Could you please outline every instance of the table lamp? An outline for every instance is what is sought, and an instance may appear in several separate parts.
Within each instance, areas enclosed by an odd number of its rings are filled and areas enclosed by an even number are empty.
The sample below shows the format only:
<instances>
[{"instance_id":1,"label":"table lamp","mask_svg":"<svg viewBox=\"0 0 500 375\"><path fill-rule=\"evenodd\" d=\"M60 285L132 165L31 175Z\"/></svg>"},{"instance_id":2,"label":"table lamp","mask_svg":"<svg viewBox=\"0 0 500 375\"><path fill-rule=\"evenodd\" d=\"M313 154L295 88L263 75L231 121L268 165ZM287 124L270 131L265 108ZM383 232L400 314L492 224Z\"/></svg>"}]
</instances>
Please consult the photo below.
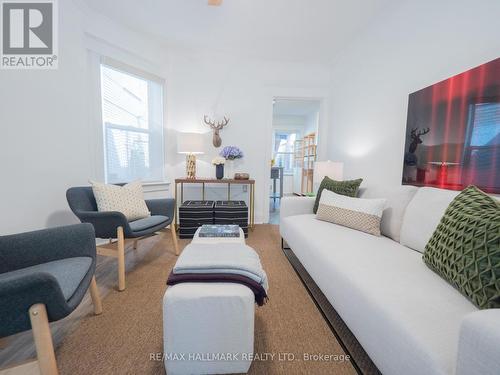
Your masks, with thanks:
<instances>
[{"instance_id":1,"label":"table lamp","mask_svg":"<svg viewBox=\"0 0 500 375\"><path fill-rule=\"evenodd\" d=\"M343 180L343 162L334 162L329 160L327 161L317 161L314 163L313 180L313 185L316 190L321 182L325 176L335 180Z\"/></svg>"},{"instance_id":2,"label":"table lamp","mask_svg":"<svg viewBox=\"0 0 500 375\"><path fill-rule=\"evenodd\" d=\"M187 178L196 178L196 154L204 154L203 135L199 133L179 133L177 139L177 145L178 153L182 154L186 154L186 174Z\"/></svg>"}]
</instances>

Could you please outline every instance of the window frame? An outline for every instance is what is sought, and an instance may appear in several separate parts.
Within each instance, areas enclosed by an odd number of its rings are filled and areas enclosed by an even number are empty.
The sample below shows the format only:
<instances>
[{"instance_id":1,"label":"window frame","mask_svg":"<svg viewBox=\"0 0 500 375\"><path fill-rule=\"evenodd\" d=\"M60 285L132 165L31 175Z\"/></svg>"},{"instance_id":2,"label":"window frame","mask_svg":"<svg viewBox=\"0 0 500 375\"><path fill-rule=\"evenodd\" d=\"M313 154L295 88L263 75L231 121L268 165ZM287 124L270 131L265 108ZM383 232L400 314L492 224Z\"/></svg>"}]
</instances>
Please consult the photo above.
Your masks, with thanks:
<instances>
[{"instance_id":1,"label":"window frame","mask_svg":"<svg viewBox=\"0 0 500 375\"><path fill-rule=\"evenodd\" d=\"M468 105L469 109L467 124L467 131L466 136L464 142L462 158L462 165L469 165L473 151L478 150L494 149L497 146L475 146L471 145L472 139L473 134L475 126L475 119L476 115L477 105L486 104L496 104L500 103L500 97L482 97L472 101L470 101Z\"/></svg>"},{"instance_id":2,"label":"window frame","mask_svg":"<svg viewBox=\"0 0 500 375\"><path fill-rule=\"evenodd\" d=\"M273 158L276 162L277 155L283 155L284 158L288 157L292 158L291 162L292 166L292 170L286 169L283 165L283 174L289 176L294 174L295 164L294 156L295 152L293 146L293 150L289 152L285 152L275 151L274 147L274 143L272 152ZM289 129L273 128L273 139L276 139L276 134L285 134L288 136L295 134L297 139L294 142L301 137L301 132L296 129Z\"/></svg>"},{"instance_id":3,"label":"window frame","mask_svg":"<svg viewBox=\"0 0 500 375\"><path fill-rule=\"evenodd\" d=\"M166 148L165 131L166 94L166 83L165 79L150 73L105 56L100 56L98 69L99 73L99 82L100 124L102 135L101 144L103 152L101 162L103 166L103 178L106 183L118 183L118 181L111 181L108 175L107 130L112 129L147 134L149 139L160 136L161 159L157 161L160 170L160 177L152 179L141 177L136 177L145 185L151 184L151 185L167 183L166 178L166 157L165 152ZM149 91L149 82L156 83L161 89L159 105L161 119L159 127L151 127L149 123L153 120L148 119L147 129L135 126L127 126L104 121L104 108L103 104L105 100L103 94L102 70L103 66L124 74L128 75L147 82ZM151 106L148 100L148 112L151 111ZM151 151L151 140L149 143L149 152ZM161 129L161 133L159 136L157 129ZM131 181L120 181L119 182L126 183ZM149 162L152 161L150 156Z\"/></svg>"}]
</instances>

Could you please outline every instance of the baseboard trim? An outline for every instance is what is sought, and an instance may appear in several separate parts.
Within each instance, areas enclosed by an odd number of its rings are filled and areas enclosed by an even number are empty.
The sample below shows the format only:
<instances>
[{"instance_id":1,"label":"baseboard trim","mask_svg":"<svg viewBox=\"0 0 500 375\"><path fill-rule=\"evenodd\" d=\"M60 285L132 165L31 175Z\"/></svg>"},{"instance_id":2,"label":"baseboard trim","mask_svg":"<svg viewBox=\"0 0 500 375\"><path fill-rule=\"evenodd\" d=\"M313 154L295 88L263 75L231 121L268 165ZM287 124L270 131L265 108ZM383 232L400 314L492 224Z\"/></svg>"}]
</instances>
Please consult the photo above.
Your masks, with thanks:
<instances>
[{"instance_id":1,"label":"baseboard trim","mask_svg":"<svg viewBox=\"0 0 500 375\"><path fill-rule=\"evenodd\" d=\"M353 334L333 307L296 256L293 252L291 248L283 246L283 238L282 241L282 250L310 295L346 354L350 356L352 364L359 375L380 375L382 374L376 366Z\"/></svg>"}]
</instances>

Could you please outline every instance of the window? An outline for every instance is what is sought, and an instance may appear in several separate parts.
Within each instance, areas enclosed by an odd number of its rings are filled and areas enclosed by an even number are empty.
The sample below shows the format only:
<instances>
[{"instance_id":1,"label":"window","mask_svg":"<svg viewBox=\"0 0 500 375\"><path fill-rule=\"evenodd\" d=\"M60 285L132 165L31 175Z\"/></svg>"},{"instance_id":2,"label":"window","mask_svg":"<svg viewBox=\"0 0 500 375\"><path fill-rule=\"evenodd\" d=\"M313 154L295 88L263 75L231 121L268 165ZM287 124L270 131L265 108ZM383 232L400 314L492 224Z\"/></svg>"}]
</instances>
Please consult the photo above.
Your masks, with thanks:
<instances>
[{"instance_id":1,"label":"window","mask_svg":"<svg viewBox=\"0 0 500 375\"><path fill-rule=\"evenodd\" d=\"M280 131L276 130L274 136L274 148L273 152L275 161L275 166L282 167L284 168L284 174L293 174L294 160L294 143L297 138L297 134L295 132L287 131Z\"/></svg>"},{"instance_id":2,"label":"window","mask_svg":"<svg viewBox=\"0 0 500 375\"><path fill-rule=\"evenodd\" d=\"M471 105L471 118L469 127L470 131L469 137L465 151L465 161L469 163L472 158L481 164L490 164L495 158L497 149L500 144L500 103L480 103Z\"/></svg>"},{"instance_id":3,"label":"window","mask_svg":"<svg viewBox=\"0 0 500 375\"><path fill-rule=\"evenodd\" d=\"M163 83L105 64L101 64L101 85L105 167L105 180L109 183L127 182L138 179L147 182L164 181L163 112Z\"/></svg>"},{"instance_id":4,"label":"window","mask_svg":"<svg viewBox=\"0 0 500 375\"><path fill-rule=\"evenodd\" d=\"M500 173L496 173L500 164L500 100L496 97L495 100L472 104L470 106L468 131L467 138L464 149L463 166L463 183L468 184L474 184L488 192L492 192L497 193L500 185Z\"/></svg>"}]
</instances>

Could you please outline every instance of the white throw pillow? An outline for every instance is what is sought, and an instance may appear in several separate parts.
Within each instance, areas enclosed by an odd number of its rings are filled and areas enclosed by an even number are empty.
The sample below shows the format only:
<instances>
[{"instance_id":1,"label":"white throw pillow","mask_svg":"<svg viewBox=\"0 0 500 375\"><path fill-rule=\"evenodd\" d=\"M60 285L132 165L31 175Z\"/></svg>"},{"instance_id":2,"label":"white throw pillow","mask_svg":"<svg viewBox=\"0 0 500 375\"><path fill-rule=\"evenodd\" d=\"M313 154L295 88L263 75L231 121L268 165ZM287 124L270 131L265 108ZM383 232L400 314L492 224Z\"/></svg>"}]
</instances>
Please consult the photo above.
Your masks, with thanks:
<instances>
[{"instance_id":1,"label":"white throw pillow","mask_svg":"<svg viewBox=\"0 0 500 375\"><path fill-rule=\"evenodd\" d=\"M144 199L142 185L140 181L135 181L122 186L121 186L90 181L98 209L98 211L117 211L124 214L128 221L132 221L151 216Z\"/></svg>"},{"instance_id":2,"label":"white throw pillow","mask_svg":"<svg viewBox=\"0 0 500 375\"><path fill-rule=\"evenodd\" d=\"M324 190L321 196L317 213L316 218L320 220L327 221L378 236L380 236L380 225L381 219L386 203L386 199L366 199L349 197L337 194L331 191Z\"/></svg>"}]
</instances>

